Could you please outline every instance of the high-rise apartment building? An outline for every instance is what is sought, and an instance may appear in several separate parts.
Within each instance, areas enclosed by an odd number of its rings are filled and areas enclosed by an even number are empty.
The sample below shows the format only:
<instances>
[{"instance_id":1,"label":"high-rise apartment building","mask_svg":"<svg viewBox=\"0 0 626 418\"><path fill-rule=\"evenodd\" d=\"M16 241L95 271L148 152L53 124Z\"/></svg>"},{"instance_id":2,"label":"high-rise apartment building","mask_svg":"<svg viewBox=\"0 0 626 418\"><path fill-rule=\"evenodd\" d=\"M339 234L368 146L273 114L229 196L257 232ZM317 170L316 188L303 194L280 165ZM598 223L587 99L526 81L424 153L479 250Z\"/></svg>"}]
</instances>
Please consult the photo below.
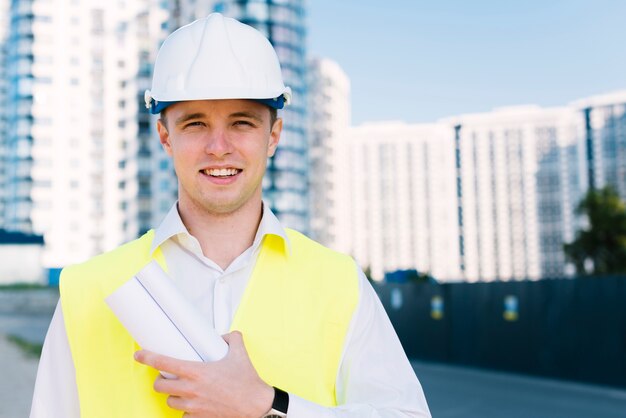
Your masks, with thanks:
<instances>
[{"instance_id":1,"label":"high-rise apartment building","mask_svg":"<svg viewBox=\"0 0 626 418\"><path fill-rule=\"evenodd\" d=\"M488 113L461 116L445 121L454 132L459 236L458 248L462 277L467 280L502 280L564 276L566 264L562 248L563 243L572 239L576 228L574 208L583 191L581 186L578 144L582 131L575 112L568 108L544 109L534 106L497 109Z\"/></svg>"},{"instance_id":2,"label":"high-rise apartment building","mask_svg":"<svg viewBox=\"0 0 626 418\"><path fill-rule=\"evenodd\" d=\"M344 163L346 131L350 125L350 82L347 76L336 62L325 58L317 58L309 61L308 75L309 79L309 98L308 102L309 120L310 191L311 235L323 244L336 249L346 249L348 245L344 235L334 233L336 228L340 227L341 222L349 218L346 200L341 197L348 193L346 179L339 178L338 169ZM337 241L343 237L345 242Z\"/></svg>"},{"instance_id":3,"label":"high-rise apartment building","mask_svg":"<svg viewBox=\"0 0 626 418\"><path fill-rule=\"evenodd\" d=\"M383 272L409 268L430 272L438 280L454 280L483 281L564 277L574 274L574 266L566 260L562 244L572 241L586 220L576 215L576 207L589 188L611 185L626 199L626 91L579 100L560 109L525 106L497 109L491 112L456 116L431 124L376 123L350 128L347 137L348 151L344 150L334 176L331 188L348 179L348 193L336 195L330 205L350 204L349 216L340 219L330 230L348 243L342 250L352 253L363 267L370 267L374 278L382 278Z\"/></svg>"},{"instance_id":4,"label":"high-rise apartment building","mask_svg":"<svg viewBox=\"0 0 626 418\"><path fill-rule=\"evenodd\" d=\"M28 0L10 2L4 71L6 87L4 112L6 123L3 138L5 154L2 166L4 174L4 228L45 235L44 265L48 268L80 261L135 237L150 225L150 200L141 198L150 195L152 174L146 172L153 160L144 157L150 130L143 106L143 90L151 73L152 51L156 50L167 14L156 1L118 1L114 3L83 2L64 0Z\"/></svg>"},{"instance_id":5,"label":"high-rise apartment building","mask_svg":"<svg viewBox=\"0 0 626 418\"><path fill-rule=\"evenodd\" d=\"M346 146L334 179L348 179L348 193L341 197L348 206L347 218L341 218L333 231L348 242L348 248L339 248L351 254L364 269L369 268L374 279L382 279L385 272L401 269L414 269L444 280L454 280L460 277L460 262L457 247L458 238L455 165L453 136L447 126L438 124L407 124L399 122L383 122L350 128L346 140Z\"/></svg>"},{"instance_id":6,"label":"high-rise apartment building","mask_svg":"<svg viewBox=\"0 0 626 418\"><path fill-rule=\"evenodd\" d=\"M116 83L119 96L113 104L107 123L118 127L119 133L110 141L117 142L111 164L116 164L116 179L110 183L110 191L118 196L107 203L110 210L118 214L117 219L109 221L119 231L119 235L111 238L110 247L135 238L157 224L176 199L176 184L172 164L160 145L156 131L156 119L145 109L144 92L151 86L153 65L160 44L169 33L168 25L169 13L167 2L156 2L152 0L130 1L116 28L116 36L110 38L107 52L112 58L106 72L112 83Z\"/></svg>"}]
</instances>

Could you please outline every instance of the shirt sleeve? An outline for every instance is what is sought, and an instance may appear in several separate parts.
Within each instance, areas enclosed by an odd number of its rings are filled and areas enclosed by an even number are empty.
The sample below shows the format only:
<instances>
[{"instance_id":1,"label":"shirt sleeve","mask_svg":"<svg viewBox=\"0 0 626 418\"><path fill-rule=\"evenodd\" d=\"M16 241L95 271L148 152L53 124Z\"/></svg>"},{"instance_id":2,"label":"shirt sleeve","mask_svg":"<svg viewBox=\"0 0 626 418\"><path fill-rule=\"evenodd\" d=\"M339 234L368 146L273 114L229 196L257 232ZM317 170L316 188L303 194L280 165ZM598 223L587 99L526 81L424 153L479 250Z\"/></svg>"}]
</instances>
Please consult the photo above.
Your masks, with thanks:
<instances>
[{"instance_id":1,"label":"shirt sleeve","mask_svg":"<svg viewBox=\"0 0 626 418\"><path fill-rule=\"evenodd\" d=\"M70 418L80 418L80 412L74 365L67 337L61 305L59 301L56 308L49 328L44 343L38 369L31 409L30 418L55 418L59 417Z\"/></svg>"},{"instance_id":2,"label":"shirt sleeve","mask_svg":"<svg viewBox=\"0 0 626 418\"><path fill-rule=\"evenodd\" d=\"M336 384L336 395L339 406L332 408L323 407L291 394L288 413L288 418L340 418L375 417L386 418L431 417L422 388L409 362L392 325L376 293L362 271L357 267L359 274L359 284L360 292L359 301L348 332Z\"/></svg>"}]
</instances>

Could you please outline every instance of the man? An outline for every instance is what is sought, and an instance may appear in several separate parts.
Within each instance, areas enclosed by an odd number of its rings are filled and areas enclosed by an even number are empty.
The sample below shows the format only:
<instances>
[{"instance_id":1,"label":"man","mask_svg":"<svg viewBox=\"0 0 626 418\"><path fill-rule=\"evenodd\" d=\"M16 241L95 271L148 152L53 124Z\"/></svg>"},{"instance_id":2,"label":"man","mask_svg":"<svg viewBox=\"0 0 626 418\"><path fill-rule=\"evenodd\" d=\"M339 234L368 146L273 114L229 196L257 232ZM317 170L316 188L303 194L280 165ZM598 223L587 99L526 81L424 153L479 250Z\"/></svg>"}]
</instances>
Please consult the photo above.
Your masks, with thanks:
<instances>
[{"instance_id":1,"label":"man","mask_svg":"<svg viewBox=\"0 0 626 418\"><path fill-rule=\"evenodd\" d=\"M262 199L262 181L268 157L274 155L284 124L275 111L290 101L291 91L284 86L276 53L261 33L235 20L213 14L175 31L164 43L155 64L152 90L145 94L151 113L162 113L157 126L161 144L173 160L179 183L179 200L157 229L120 248L63 271L60 288L61 298L44 345L30 417L252 417L430 417L422 391L380 302L362 273L349 257L333 252L294 231L283 228ZM140 349L104 303L105 298L154 258L164 266L183 294L225 338L230 350L224 359L211 363L183 361ZM175 375L175 379L162 378L157 369Z\"/></svg>"}]
</instances>

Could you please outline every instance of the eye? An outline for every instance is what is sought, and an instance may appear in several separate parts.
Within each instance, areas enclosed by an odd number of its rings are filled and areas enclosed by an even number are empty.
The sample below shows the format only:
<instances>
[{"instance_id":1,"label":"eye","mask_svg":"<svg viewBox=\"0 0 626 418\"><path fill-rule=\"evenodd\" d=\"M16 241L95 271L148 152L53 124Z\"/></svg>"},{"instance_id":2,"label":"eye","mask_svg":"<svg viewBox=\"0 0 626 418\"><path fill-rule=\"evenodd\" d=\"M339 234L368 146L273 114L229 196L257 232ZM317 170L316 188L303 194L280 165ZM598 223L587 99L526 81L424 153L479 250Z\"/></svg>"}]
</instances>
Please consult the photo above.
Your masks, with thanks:
<instances>
[{"instance_id":1,"label":"eye","mask_svg":"<svg viewBox=\"0 0 626 418\"><path fill-rule=\"evenodd\" d=\"M255 124L247 120L237 120L233 122L234 127L235 126L250 127L255 127Z\"/></svg>"},{"instance_id":2,"label":"eye","mask_svg":"<svg viewBox=\"0 0 626 418\"><path fill-rule=\"evenodd\" d=\"M183 127L184 129L188 128L205 126L206 125L202 122L198 121L193 121L195 122L190 122L184 125Z\"/></svg>"}]
</instances>

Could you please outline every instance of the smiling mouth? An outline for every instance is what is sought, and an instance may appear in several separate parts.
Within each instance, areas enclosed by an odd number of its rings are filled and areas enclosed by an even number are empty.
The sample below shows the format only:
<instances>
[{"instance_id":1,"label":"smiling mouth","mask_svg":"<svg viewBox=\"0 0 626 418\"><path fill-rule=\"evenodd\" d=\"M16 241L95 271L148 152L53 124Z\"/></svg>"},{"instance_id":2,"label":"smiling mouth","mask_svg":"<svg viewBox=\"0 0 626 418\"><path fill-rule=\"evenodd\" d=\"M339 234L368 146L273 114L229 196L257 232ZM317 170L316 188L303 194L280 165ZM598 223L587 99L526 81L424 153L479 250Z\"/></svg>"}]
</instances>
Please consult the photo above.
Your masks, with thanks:
<instances>
[{"instance_id":1,"label":"smiling mouth","mask_svg":"<svg viewBox=\"0 0 626 418\"><path fill-rule=\"evenodd\" d=\"M232 168L224 168L222 169L209 169L201 170L204 174L212 177L219 178L225 178L234 176L241 172L243 170Z\"/></svg>"}]
</instances>

